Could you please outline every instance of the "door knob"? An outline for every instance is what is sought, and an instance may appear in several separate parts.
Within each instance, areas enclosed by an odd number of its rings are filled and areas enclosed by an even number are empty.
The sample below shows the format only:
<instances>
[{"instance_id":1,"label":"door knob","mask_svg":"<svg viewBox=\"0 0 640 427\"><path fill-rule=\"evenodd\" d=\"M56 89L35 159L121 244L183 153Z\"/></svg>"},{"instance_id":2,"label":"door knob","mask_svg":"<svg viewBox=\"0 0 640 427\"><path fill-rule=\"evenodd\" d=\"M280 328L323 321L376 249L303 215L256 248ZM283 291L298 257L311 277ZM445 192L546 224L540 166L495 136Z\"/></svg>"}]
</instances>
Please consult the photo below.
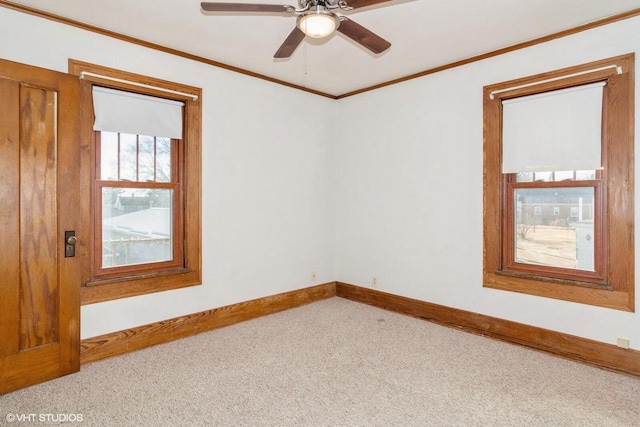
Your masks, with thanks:
<instances>
[{"instance_id":1,"label":"door knob","mask_svg":"<svg viewBox=\"0 0 640 427\"><path fill-rule=\"evenodd\" d=\"M75 246L77 242L77 238L74 230L70 230L72 231L65 231L65 258L70 257L75 257Z\"/></svg>"}]
</instances>

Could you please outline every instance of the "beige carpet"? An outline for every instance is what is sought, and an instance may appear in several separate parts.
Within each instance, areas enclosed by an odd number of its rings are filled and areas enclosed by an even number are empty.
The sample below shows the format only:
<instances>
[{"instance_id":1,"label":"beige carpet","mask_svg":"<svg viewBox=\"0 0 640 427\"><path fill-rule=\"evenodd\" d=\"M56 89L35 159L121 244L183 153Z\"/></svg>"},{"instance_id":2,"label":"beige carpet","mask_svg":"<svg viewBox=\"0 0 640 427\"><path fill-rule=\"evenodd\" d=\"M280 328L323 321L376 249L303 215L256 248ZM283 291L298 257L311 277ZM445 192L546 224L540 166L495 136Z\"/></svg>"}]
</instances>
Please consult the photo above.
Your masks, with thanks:
<instances>
[{"instance_id":1,"label":"beige carpet","mask_svg":"<svg viewBox=\"0 0 640 427\"><path fill-rule=\"evenodd\" d=\"M343 426L640 426L640 380L520 347L337 298L324 301L167 344L83 366L81 372L0 397L0 425L46 425L46 414L81 416L83 421L65 424L89 426ZM7 422L17 414L45 414L44 422Z\"/></svg>"}]
</instances>

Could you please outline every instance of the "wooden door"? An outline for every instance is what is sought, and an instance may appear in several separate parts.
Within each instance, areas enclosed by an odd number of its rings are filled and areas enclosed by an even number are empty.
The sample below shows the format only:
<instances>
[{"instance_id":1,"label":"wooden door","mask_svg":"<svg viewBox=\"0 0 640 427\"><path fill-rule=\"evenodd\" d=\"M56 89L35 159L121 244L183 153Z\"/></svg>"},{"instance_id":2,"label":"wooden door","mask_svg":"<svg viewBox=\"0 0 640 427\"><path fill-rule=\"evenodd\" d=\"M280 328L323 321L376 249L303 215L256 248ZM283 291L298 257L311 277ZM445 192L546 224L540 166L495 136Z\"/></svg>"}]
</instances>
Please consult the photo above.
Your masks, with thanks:
<instances>
[{"instance_id":1,"label":"wooden door","mask_svg":"<svg viewBox=\"0 0 640 427\"><path fill-rule=\"evenodd\" d=\"M79 370L79 300L80 278L78 257L65 257L65 231L77 230L79 195L79 164L78 115L79 83L76 77L52 71L0 60L0 394L41 382Z\"/></svg>"}]
</instances>

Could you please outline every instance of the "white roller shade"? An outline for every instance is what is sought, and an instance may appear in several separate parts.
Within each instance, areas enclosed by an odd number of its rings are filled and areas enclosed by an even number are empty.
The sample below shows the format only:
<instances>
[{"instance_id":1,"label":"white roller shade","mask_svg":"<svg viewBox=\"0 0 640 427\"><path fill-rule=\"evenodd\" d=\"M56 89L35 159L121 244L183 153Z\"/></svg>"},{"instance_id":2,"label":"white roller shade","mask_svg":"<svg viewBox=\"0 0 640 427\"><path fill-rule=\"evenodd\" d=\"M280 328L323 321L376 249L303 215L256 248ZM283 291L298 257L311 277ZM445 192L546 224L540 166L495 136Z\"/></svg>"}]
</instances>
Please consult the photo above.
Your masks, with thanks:
<instances>
[{"instance_id":1,"label":"white roller shade","mask_svg":"<svg viewBox=\"0 0 640 427\"><path fill-rule=\"evenodd\" d=\"M604 82L591 84L503 101L502 148L502 173L574 170L592 170L601 168L602 134L602 111Z\"/></svg>"},{"instance_id":2,"label":"white roller shade","mask_svg":"<svg viewBox=\"0 0 640 427\"><path fill-rule=\"evenodd\" d=\"M95 118L94 130L154 136L181 139L183 119L182 110L183 102L169 100L161 98L94 86L93 91L93 98Z\"/></svg>"}]
</instances>

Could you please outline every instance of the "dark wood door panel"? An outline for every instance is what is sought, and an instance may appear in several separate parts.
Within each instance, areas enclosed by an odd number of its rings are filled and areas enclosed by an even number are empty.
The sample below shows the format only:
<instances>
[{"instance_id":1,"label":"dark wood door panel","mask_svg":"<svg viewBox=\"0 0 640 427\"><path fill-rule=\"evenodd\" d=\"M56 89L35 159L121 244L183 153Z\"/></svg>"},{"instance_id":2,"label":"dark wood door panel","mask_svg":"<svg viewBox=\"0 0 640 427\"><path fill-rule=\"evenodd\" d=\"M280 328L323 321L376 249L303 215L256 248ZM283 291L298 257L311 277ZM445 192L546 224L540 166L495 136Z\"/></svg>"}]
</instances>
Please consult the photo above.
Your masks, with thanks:
<instances>
[{"instance_id":1,"label":"dark wood door panel","mask_svg":"<svg viewBox=\"0 0 640 427\"><path fill-rule=\"evenodd\" d=\"M20 203L17 208L20 219L20 350L58 342L58 290L59 284L57 270L57 199L56 195L57 179L57 141L55 128L57 93L51 90L21 86L20 91Z\"/></svg>"},{"instance_id":2,"label":"dark wood door panel","mask_svg":"<svg viewBox=\"0 0 640 427\"><path fill-rule=\"evenodd\" d=\"M0 171L0 394L79 370L79 305L80 271L78 258L64 258L64 231L78 230L79 178L79 116L78 112L79 84L77 78L56 72L0 60Z\"/></svg>"},{"instance_id":3,"label":"dark wood door panel","mask_svg":"<svg viewBox=\"0 0 640 427\"><path fill-rule=\"evenodd\" d=\"M19 322L12 321L18 317L19 306L15 302L19 301L20 257L19 218L16 208L19 204L20 196L18 183L20 178L19 171L20 148L19 139L19 109L14 107L19 104L19 95L20 87L19 82L4 79L0 79L0 141L0 284L0 338L0 358L7 355L16 353L19 349Z\"/></svg>"}]
</instances>

